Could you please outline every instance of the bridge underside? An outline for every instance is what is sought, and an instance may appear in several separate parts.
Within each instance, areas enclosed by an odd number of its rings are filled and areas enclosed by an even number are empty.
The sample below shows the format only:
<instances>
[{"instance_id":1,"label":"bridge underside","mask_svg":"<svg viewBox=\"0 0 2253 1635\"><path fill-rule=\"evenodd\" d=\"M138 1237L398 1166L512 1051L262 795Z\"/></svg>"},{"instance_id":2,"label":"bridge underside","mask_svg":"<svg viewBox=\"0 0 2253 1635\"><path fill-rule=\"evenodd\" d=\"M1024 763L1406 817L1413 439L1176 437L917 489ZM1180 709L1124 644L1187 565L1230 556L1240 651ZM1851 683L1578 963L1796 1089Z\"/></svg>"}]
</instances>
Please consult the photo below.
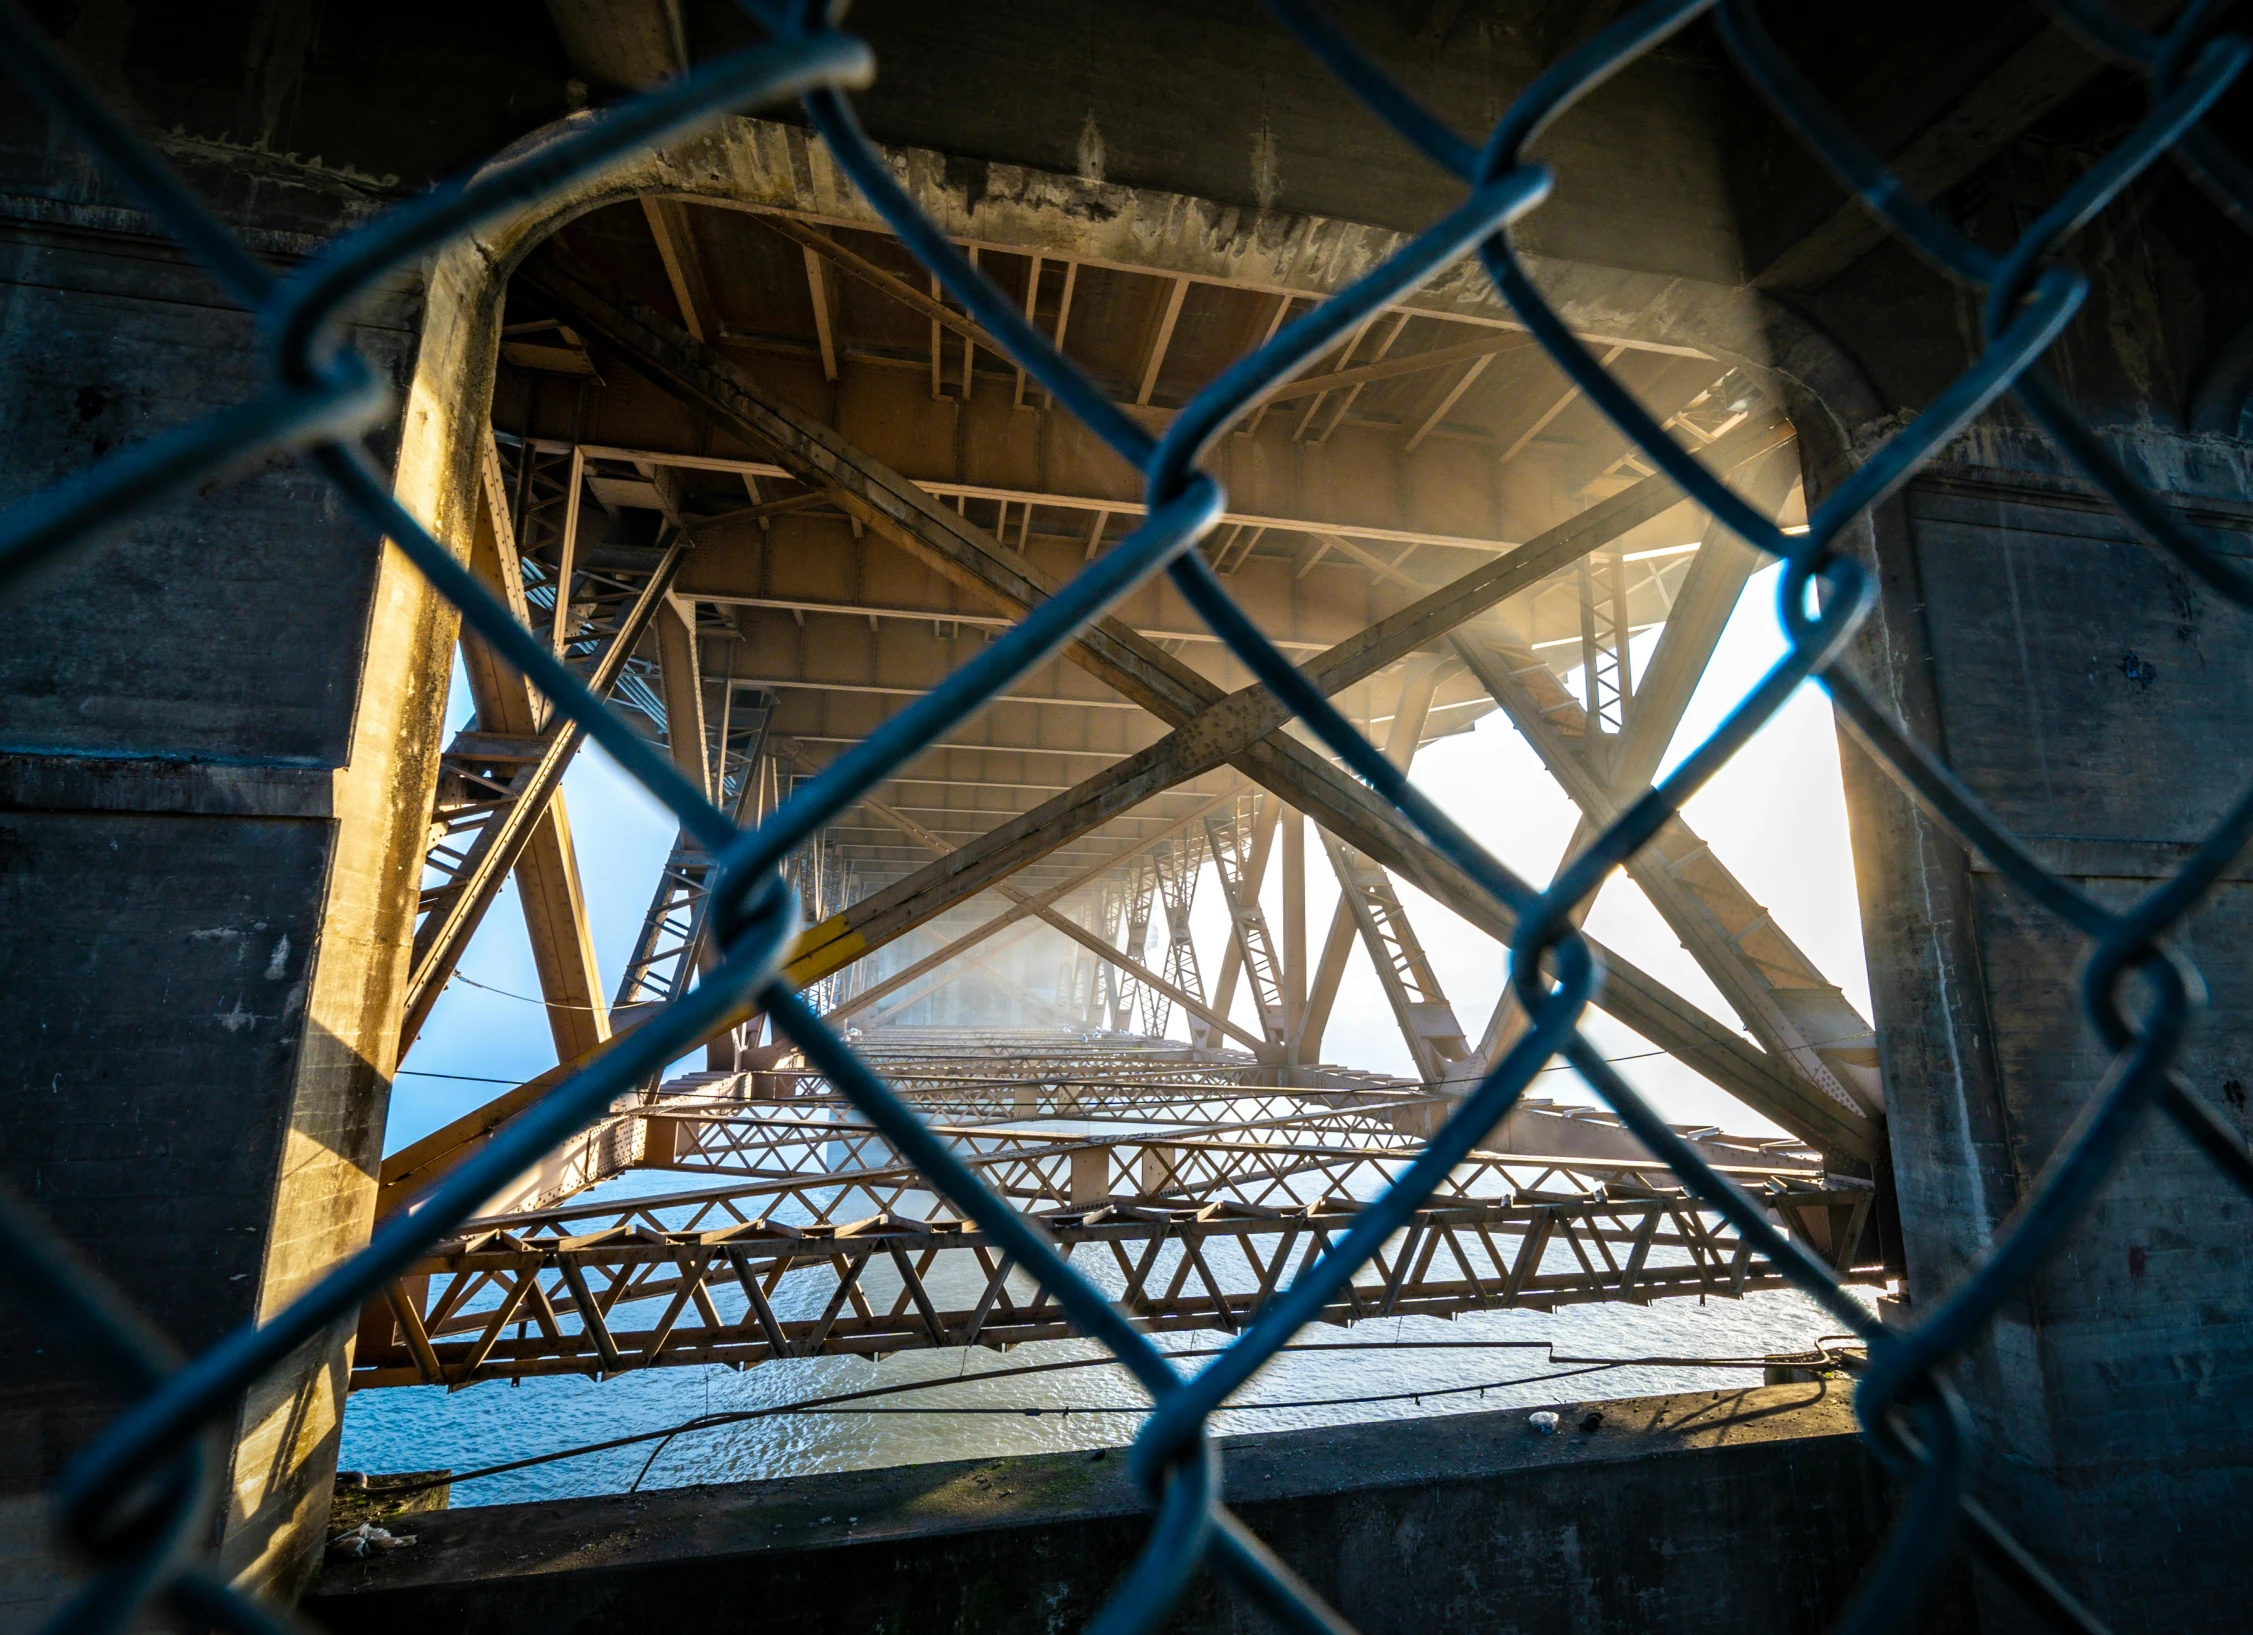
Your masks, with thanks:
<instances>
[{"instance_id":1,"label":"bridge underside","mask_svg":"<svg viewBox=\"0 0 2253 1635\"><path fill-rule=\"evenodd\" d=\"M187 1356L274 1317L518 1111L698 981L711 859L688 837L631 864L652 887L631 947L597 952L586 882L629 865L576 839L562 788L581 741L330 488L279 457L150 511L23 594L0 663L0 885L9 989L0 1171ZM632 158L567 201L393 276L349 315L354 341L406 408L374 441L400 496L517 618L740 823L766 816L1137 525L1140 488L926 276L787 108ZM809 922L786 971L984 1174L1153 1326L1240 1327L1392 1174L1523 1026L1441 982L1443 938L1507 947L1514 919L1299 732L1160 580L842 813L788 863ZM1637 458L1468 266L1378 314L1209 454L1227 514L1195 547L1250 616L1398 763L1512 733L1593 834L1655 778L1758 561ZM1049 1338L1058 1316L820 1080L745 1013L502 1191L329 1343L304 1345L228 1409L223 1571L286 1592L316 1561L350 1389ZM881 73L855 104L912 201L1132 420L1162 429L1217 372L1461 201L1257 7L859 0ZM1910 803L1851 742L1842 754L1875 1015L1861 1016L1690 822L1670 822L1621 871L1711 986L1692 997L1615 949L1599 949L1610 1019L1746 1109L1692 1139L1847 1277L1905 1273L1912 1315L1964 1284L2076 1128L2111 1060L2073 991L2085 944ZM1540 138L1556 192L1522 224L1527 264L1566 325L1679 442L1788 526L1964 373L1980 347L1963 293L1916 260L1773 121L1701 20L1597 90ZM2109 904L2165 880L2234 808L2249 674L2227 610L2146 542L2007 401L1938 451L1851 535L1879 602L1841 662L2062 878ZM752 24L724 0L507 0L424 25L326 0L212 8L32 0L29 8L258 256L288 264L400 196L746 41ZM1983 1438L1980 1497L2123 1630L2214 1624L2242 1601L2228 1556L2180 1518L2242 1512L2253 1434L2223 1407L2253 1368L2240 1199L2183 1140L2144 1128L2064 1247L1951 1364ZM24 97L0 105L0 496L12 504L270 383L260 336L66 128ZM1953 230L2007 243L2143 118L2146 85L2031 7L1761 7L1816 88ZM2253 555L2253 300L2239 238L2162 165L2064 247L2090 282L2051 362L2075 417L2224 557ZM1751 1292L1773 1277L1601 1114L1531 1104L1493 1131L1325 1319ZM385 1157L390 1085L494 914L523 914L557 1067ZM1406 86L1468 134L1625 8L1609 0L1324 0ZM117 1407L43 1331L1 1330L0 1540L25 1559L23 1605L76 1593L81 1565L54 1562L40 1490ZM2175 1061L2184 1083L2246 1130L2249 883L2240 859L2183 923L2212 1004ZM1399 1073L1372 1073L1338 1020L1345 984L1375 982ZM446 695L458 661L475 719L452 733ZM2242 89L2209 117L2245 148Z\"/></svg>"},{"instance_id":2,"label":"bridge underside","mask_svg":"<svg viewBox=\"0 0 2253 1635\"><path fill-rule=\"evenodd\" d=\"M1410 915L1506 943L1511 928L1336 767L1279 729L1282 716L1163 578L826 827L790 864L810 924L790 971L945 1127L975 1168L1120 1277L1120 1297L1154 1325L1235 1327L1396 1170L1517 1032L1515 1003L1461 1015ZM657 194L584 213L534 249L508 288L472 562L683 771L748 822L763 815L962 663L1045 587L1115 546L1143 513L1133 475L1050 403L879 227L816 188L793 201ZM1399 763L1499 712L1592 824L1606 823L1652 779L1754 566L1752 554L1652 473L1490 297L1469 283L1431 288L1363 327L1217 449L1231 508L1199 548L1251 615ZM494 1200L485 1217L368 1308L352 1377L366 1386L1028 1339L1066 1329L754 1016L709 1045L709 1073L654 1086ZM1881 1108L1870 1025L1679 819L1629 873L1733 1009L1713 1015L1613 953L1605 1002L1619 1019L1787 1133L1765 1141L1694 1132L1842 1270L1882 1275ZM705 855L683 834L616 983L596 971L559 784L574 747L505 668L464 638L477 715L445 754L401 1048L411 1044L513 868L559 1054L568 1064L690 986L705 954ZM1606 1115L1527 1106L1495 1134L1369 1284L1326 1317L1741 1292L1776 1283ZM1156 429L1202 384L1325 292L1285 259L1217 271L1173 222L1188 201L1119 189L1132 220L1098 235L1068 211L1017 208L1005 239L965 232L958 242L1128 413ZM1596 335L1615 372L1656 415L1788 522L1802 509L1791 428L1746 370L1690 346ZM1353 967L1377 977L1411 1068L1392 1080L1327 1060L1328 1019ZM386 1161L379 1210L395 1207L474 1148L536 1085L472 1112ZM727 140L822 159L799 132L750 124ZM655 1198L632 1170L704 1175L722 1186ZM1219 945L1192 930L1199 892L1226 909Z\"/></svg>"}]
</instances>

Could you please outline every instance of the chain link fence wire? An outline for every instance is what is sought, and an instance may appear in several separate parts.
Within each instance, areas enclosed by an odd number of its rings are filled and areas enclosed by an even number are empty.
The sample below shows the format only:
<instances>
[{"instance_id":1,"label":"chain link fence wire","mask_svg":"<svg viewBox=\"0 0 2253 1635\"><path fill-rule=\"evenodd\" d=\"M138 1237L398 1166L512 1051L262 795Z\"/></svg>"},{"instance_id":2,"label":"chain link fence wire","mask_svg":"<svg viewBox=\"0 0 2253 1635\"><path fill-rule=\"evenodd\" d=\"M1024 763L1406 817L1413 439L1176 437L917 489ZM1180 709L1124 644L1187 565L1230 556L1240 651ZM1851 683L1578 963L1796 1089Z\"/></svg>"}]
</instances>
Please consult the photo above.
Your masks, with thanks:
<instances>
[{"instance_id":1,"label":"chain link fence wire","mask_svg":"<svg viewBox=\"0 0 2253 1635\"><path fill-rule=\"evenodd\" d=\"M648 788L715 857L715 967L597 1062L550 1093L276 1317L180 1359L31 1208L0 1193L0 1262L21 1297L132 1399L54 1485L56 1524L91 1570L51 1629L113 1632L152 1614L243 1633L293 1628L288 1611L228 1586L205 1565L226 1424L250 1385L300 1346L333 1332L502 1184L753 999L890 1141L1133 1373L1155 1402L1131 1461L1155 1514L1145 1546L1090 1628L1102 1635L1154 1630L1200 1565L1213 1565L1280 1626L1307 1632L1350 1628L1226 1507L1209 1416L1318 1314L1554 1060L1570 1064L1678 1178L1869 1348L1855 1403L1867 1442L1904 1491L1899 1520L1839 1622L1848 1631L1897 1628L1958 1538L2058 1628L2102 1628L1971 1494L1970 1419L1945 1370L2079 1218L2145 1115L2162 1112L2242 1188L2253 1193L2253 1156L2174 1069L2203 997L2199 974L2165 940L2253 834L2251 790L2173 878L2116 912L2047 869L1847 673L1839 657L1874 598L1847 531L2000 397L2011 393L2149 543L2236 606L2253 609L2253 579L2136 483L2051 386L2041 358L2088 297L2089 279L2062 256L2075 233L2161 159L2182 163L2236 223L2253 229L2253 173L2200 123L2253 49L2215 26L2223 6L2192 0L2164 33L2145 33L2094 0L2039 0L2052 22L2142 78L2149 105L2139 124L2000 254L1974 244L1908 193L1817 94L1764 28L1754 0L1651 0L1569 53L1527 87L1478 147L1448 129L1304 0L1266 0L1272 15L1399 135L1465 186L1462 202L1369 273L1233 364L1153 436L1062 357L911 202L859 128L845 95L873 79L873 55L817 0L745 4L767 37L596 116L559 141L393 208L280 275L263 266L101 102L11 0L0 0L0 48L9 70L258 321L270 378L261 394L114 456L0 515L0 590L37 595L37 574L130 518L260 454L296 450L458 607L468 624ZM1389 1189L1207 1366L1189 1375L1064 1261L1041 1228L987 1189L776 973L798 925L784 861L855 800L1158 572L1321 742L1519 921L1509 980L1531 1023ZM393 405L343 335L346 315L375 282L457 236L555 195L626 155L742 110L794 99L898 239L1021 367L1143 475L1147 520L984 651L808 783L759 827L741 831L582 685L397 500L360 439ZM1199 459L1270 393L1437 273L1472 255L1551 360L1686 495L1782 566L1778 613L1790 651L1681 764L1539 890L1513 875L1424 797L1252 625L1193 547L1221 516L1225 496ZM1667 1125L1578 1030L1604 978L1573 913L1811 677L1907 794L2089 945L2080 1002L2113 1056L2105 1078L1978 1269L1912 1328L1886 1326ZM1829 169L1919 255L1982 301L1978 358L1814 507L1804 533L1787 535L1676 444L1568 330L1523 268L1508 228L1549 196L1551 172L1525 152L1551 122L1619 70L1708 13L1749 84Z\"/></svg>"}]
</instances>

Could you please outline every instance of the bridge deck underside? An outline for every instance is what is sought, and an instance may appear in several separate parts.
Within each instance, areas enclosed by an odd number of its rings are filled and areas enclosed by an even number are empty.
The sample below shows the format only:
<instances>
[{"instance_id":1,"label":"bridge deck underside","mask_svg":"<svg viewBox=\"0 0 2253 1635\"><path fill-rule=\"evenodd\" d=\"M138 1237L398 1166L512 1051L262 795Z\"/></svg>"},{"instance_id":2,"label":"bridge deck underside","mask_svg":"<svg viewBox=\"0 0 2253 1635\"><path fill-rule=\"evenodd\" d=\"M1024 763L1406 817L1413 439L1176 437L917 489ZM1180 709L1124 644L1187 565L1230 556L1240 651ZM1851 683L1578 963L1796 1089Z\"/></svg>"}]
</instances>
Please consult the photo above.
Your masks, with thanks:
<instances>
[{"instance_id":1,"label":"bridge deck underside","mask_svg":"<svg viewBox=\"0 0 2253 1635\"><path fill-rule=\"evenodd\" d=\"M987 1182L1108 1276L1125 1306L1154 1327L1239 1327L1404 1167L1519 1026L1513 1004L1459 1016L1410 917L1404 880L1490 938L1513 927L1338 767L1311 754L1162 576L825 826L787 864L811 925L784 970ZM966 661L1050 587L1114 546L1142 515L1136 484L868 223L655 198L590 212L530 255L509 294L475 562L539 636L583 668L713 797L752 824ZM1501 711L1591 825L1603 825L1653 777L1754 562L1642 462L1492 300L1434 289L1373 320L1218 447L1232 510L1200 548L1249 614L1396 763ZM645 1088L527 1174L367 1311L354 1380L381 1385L1055 1338L1065 1322L820 1079L764 1041L757 1019L710 1046L711 1072ZM1762 1139L1683 1131L1841 1269L1864 1273L1879 1109L1868 1027L1699 838L1677 822L1629 872L1734 1011L1734 1025L1607 951L1606 1007L1786 1133ZM1530 1103L1511 1113L1327 1319L1747 1292L1775 1279L1604 1113ZM688 989L706 957L704 849L675 844L615 994L598 975L558 787L572 745L474 641L464 648L480 714L454 746L415 971L426 1011L513 867L560 1056L572 1061ZM1322 291L1253 276L1135 264L1075 249L1070 222L1026 221L1033 243L963 245L1125 410L1153 427ZM1772 514L1800 508L1790 429L1743 371L1680 347L1604 341L1616 377ZM1323 1034L1349 963L1374 969L1415 1069L1405 1081L1330 1065ZM481 1143L515 1103L506 1096L386 1161L383 1208L395 1208ZM1328 936L1308 921L1310 857L1342 887ZM1198 883L1226 900L1227 944L1195 946Z\"/></svg>"}]
</instances>

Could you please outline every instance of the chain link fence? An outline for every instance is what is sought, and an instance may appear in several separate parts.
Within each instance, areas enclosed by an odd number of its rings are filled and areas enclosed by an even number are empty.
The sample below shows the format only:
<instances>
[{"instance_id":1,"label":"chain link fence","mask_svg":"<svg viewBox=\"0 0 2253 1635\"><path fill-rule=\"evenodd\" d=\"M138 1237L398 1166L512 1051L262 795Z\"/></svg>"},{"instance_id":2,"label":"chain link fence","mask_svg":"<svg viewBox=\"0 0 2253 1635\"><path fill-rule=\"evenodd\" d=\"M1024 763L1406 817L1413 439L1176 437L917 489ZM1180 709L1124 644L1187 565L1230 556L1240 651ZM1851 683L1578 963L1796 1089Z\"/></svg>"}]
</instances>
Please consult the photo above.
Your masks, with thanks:
<instances>
[{"instance_id":1,"label":"chain link fence","mask_svg":"<svg viewBox=\"0 0 2253 1635\"><path fill-rule=\"evenodd\" d=\"M133 1399L55 1484L56 1523L90 1568L55 1629L118 1630L153 1613L241 1632L288 1628L289 1613L228 1586L204 1564L224 1427L249 1386L299 1347L334 1329L515 1174L752 1000L942 1193L1129 1368L1155 1401L1131 1459L1154 1513L1146 1545L1095 1621L1100 1635L1155 1629L1199 1566L1212 1565L1279 1624L1304 1631L1347 1629L1226 1507L1208 1419L1390 1240L1549 1062L1567 1061L1700 1198L1870 1348L1855 1402L1866 1440L1904 1491L1896 1528L1840 1620L1850 1631L1896 1628L1951 1543L1960 1540L2060 1628L2101 1627L1971 1494L1970 1422L1945 1370L2080 1217L2146 1114L2163 1114L2250 1193L2253 1156L2174 1069L2203 997L2198 973L2165 941L2253 834L2250 791L2173 878L2116 912L2048 870L1838 664L1874 593L1846 532L2002 395L2012 394L2148 543L2237 607L2253 607L2253 578L2137 485L2052 386L2041 360L2090 292L2064 252L2073 235L2156 163L2180 161L2240 226L2253 226L2253 174L2201 124L2253 49L2214 27L2221 6L2193 0L2163 35L2140 31L2094 0L2041 0L2052 21L2142 77L2149 103L2139 124L2000 254L1979 247L1906 192L1776 47L1751 0L1653 0L1570 52L1529 86L1477 147L1446 127L1308 4L1267 0L1273 16L1392 128L1465 187L1462 203L1361 279L1234 363L1153 436L1064 359L910 201L858 127L844 93L871 82L872 53L815 2L750 4L768 38L598 115L553 144L392 209L280 275L263 266L96 97L11 0L0 0L0 47L10 71L260 321L270 378L262 393L109 459L0 515L0 575L13 582L252 455L295 450L458 606L468 624L647 787L719 861L711 905L717 961L696 985L531 1109L274 1319L180 1359L22 1202L0 1196L0 1264L44 1322L73 1338ZM987 1189L775 973L799 923L785 860L849 805L1158 572L1327 748L1518 920L1510 980L1531 1024L1392 1185L1215 1360L1189 1376L1064 1261L1041 1229ZM393 406L344 338L344 317L376 281L476 227L537 204L626 155L741 110L794 99L900 241L1029 374L1145 478L1148 519L958 671L802 787L757 829L742 831L582 685L401 506L360 440ZM1224 509L1200 457L1270 393L1442 269L1473 255L1555 365L1689 498L1783 565L1778 612L1790 650L1708 739L1540 890L1518 879L1431 804L1253 627L1194 547ZM1573 913L1811 677L1907 794L2089 944L2080 1000L2113 1057L2108 1074L1977 1271L1910 1328L1884 1326L1620 1079L1578 1029L1604 978ZM1984 341L1976 361L1813 507L1805 532L1787 535L1675 443L1568 330L1527 273L1508 230L1549 196L1552 174L1526 152L1550 123L1606 79L1708 13L1744 78L1823 163L1921 257L1979 298Z\"/></svg>"}]
</instances>

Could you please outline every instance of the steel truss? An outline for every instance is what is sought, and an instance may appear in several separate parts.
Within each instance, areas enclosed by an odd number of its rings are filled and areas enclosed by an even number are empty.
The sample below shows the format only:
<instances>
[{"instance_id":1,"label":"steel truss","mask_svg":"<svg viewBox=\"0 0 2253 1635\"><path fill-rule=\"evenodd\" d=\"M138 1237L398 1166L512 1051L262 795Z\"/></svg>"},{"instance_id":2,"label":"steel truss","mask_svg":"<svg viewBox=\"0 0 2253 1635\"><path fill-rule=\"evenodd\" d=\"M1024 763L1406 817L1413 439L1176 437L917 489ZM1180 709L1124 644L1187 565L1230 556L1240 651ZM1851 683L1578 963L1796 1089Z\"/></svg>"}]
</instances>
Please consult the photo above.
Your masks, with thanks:
<instances>
[{"instance_id":1,"label":"steel truss","mask_svg":"<svg viewBox=\"0 0 2253 1635\"><path fill-rule=\"evenodd\" d=\"M818 1355L882 1356L902 1350L975 1345L999 1348L1076 1334L1058 1307L974 1224L890 1212L847 1223L792 1224L716 1202L685 1228L629 1220L583 1232L495 1224L446 1242L387 1290L385 1308L364 1325L353 1381L360 1386L448 1383L567 1373L599 1377L658 1365L735 1364ZM1319 1320L1342 1326L1371 1318L1698 1296L1735 1297L1787 1283L1711 1210L1672 1191L1639 1198L1477 1199L1426 1207L1324 1307ZM1041 1212L1048 1234L1138 1320L1154 1330L1243 1329L1296 1271L1320 1257L1359 1215L1354 1199L1328 1197L1296 1207L1118 1201ZM1810 1188L1772 1193L1765 1203L1778 1222L1818 1249L1857 1242L1873 1197L1866 1188ZM1860 1270L1843 1250L1825 1255L1843 1278L1883 1279L1882 1269Z\"/></svg>"},{"instance_id":2,"label":"steel truss","mask_svg":"<svg viewBox=\"0 0 2253 1635\"><path fill-rule=\"evenodd\" d=\"M1126 953L1136 964L1146 964L1148 931L1157 885L1155 858L1141 857L1130 864L1125 886L1127 934ZM1139 1005L1144 1013L1144 1032L1162 1035L1164 1029L1149 1027L1155 997L1144 984L1130 980L1121 984L1114 1003L1110 1024L1115 1032L1126 1032Z\"/></svg>"},{"instance_id":3,"label":"steel truss","mask_svg":"<svg viewBox=\"0 0 2253 1635\"><path fill-rule=\"evenodd\" d=\"M1357 928L1421 1077L1429 1084L1474 1075L1480 1064L1407 916L1391 878L1382 867L1326 832L1317 830L1340 885L1341 904Z\"/></svg>"},{"instance_id":4,"label":"steel truss","mask_svg":"<svg viewBox=\"0 0 2253 1635\"><path fill-rule=\"evenodd\" d=\"M1153 849L1151 856L1157 889L1165 904L1169 938L1162 975L1168 983L1202 1001L1205 992L1189 922L1202 860L1202 847L1195 834L1172 836ZM1162 1038L1170 1020L1172 1001L1141 983L1144 1032ZM1202 1046L1213 1043L1213 1029L1201 1019L1191 1015L1188 1025L1192 1043Z\"/></svg>"},{"instance_id":5,"label":"steel truss","mask_svg":"<svg viewBox=\"0 0 2253 1635\"><path fill-rule=\"evenodd\" d=\"M1284 998L1282 964L1251 879L1250 856L1255 797L1244 797L1235 802L1231 810L1206 816L1205 829L1210 852L1230 916L1234 943L1264 1034L1270 1044L1280 1048L1288 1041L1290 1023Z\"/></svg>"},{"instance_id":6,"label":"steel truss","mask_svg":"<svg viewBox=\"0 0 2253 1635\"><path fill-rule=\"evenodd\" d=\"M703 911L712 858L685 829L677 834L612 1002L613 1019L622 1022L633 1006L662 1004L684 993L703 956L706 941ZM721 714L707 722L709 760L718 773L721 802L738 823L756 823L762 802L771 798L771 770L765 763L765 737L778 700L774 694L750 685L729 682L723 691Z\"/></svg>"},{"instance_id":7,"label":"steel truss","mask_svg":"<svg viewBox=\"0 0 2253 1635\"><path fill-rule=\"evenodd\" d=\"M585 733L581 726L539 704L518 677L498 675L478 642L467 640L464 649L480 711L442 754L402 1026L402 1049L416 1037L508 874L544 824ZM517 445L513 482L496 441L487 441L483 474L484 574L523 620L539 630L538 612L547 613L544 636L558 657L592 692L664 720L634 651L652 626L684 557L686 537L675 527L666 543L612 544L582 549L578 538L583 462L573 453L560 497L554 491L557 464ZM557 866L577 880L565 842ZM575 902L564 918L584 921Z\"/></svg>"},{"instance_id":8,"label":"steel truss","mask_svg":"<svg viewBox=\"0 0 2253 1635\"><path fill-rule=\"evenodd\" d=\"M365 1314L353 1381L365 1387L716 1363L1063 1338L1071 1328L820 1075L798 1071L689 1074L595 1126L549 1179L550 1203L474 1220L397 1280ZM900 1030L871 1034L862 1049L987 1186L1043 1220L1062 1245L1116 1271L1118 1298L1153 1328L1239 1327L1414 1160L1440 1099L1421 1086L1346 1075L1327 1087L1249 1083L1272 1068L1168 1041L1028 1031ZM1326 1309L1323 1320L1746 1293L1782 1280L1650 1158L1628 1147L1609 1156L1474 1150L1388 1251ZM1819 1155L1793 1142L1681 1131L1844 1276L1881 1280L1884 1268L1859 1262L1873 1190L1823 1175ZM1596 1111L1530 1102L1520 1112L1553 1146L1624 1141L1616 1120ZM721 1184L626 1200L576 1197L625 1170L669 1170Z\"/></svg>"}]
</instances>

